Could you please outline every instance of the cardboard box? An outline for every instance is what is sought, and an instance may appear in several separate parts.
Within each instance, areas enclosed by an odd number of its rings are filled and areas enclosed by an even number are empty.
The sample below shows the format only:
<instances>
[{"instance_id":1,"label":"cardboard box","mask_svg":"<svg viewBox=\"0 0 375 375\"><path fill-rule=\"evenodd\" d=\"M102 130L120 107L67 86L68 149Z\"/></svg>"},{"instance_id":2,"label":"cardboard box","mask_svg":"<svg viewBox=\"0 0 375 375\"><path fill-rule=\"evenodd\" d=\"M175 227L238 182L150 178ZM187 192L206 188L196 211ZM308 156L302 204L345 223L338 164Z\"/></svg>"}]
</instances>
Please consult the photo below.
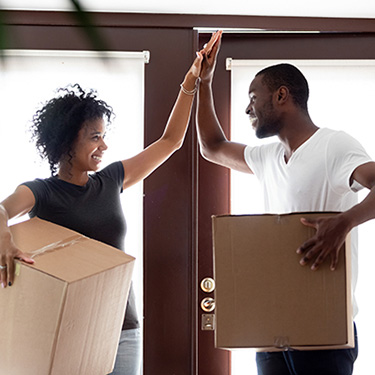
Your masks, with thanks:
<instances>
[{"instance_id":1,"label":"cardboard box","mask_svg":"<svg viewBox=\"0 0 375 375\"><path fill-rule=\"evenodd\" d=\"M302 225L299 219L303 217L317 217L330 214L326 213L273 215L213 216L214 276L216 284L215 296L216 306L216 319L215 342L217 348L256 348L261 351L285 350L291 348L301 350L330 349L354 347L352 312L350 245L349 237L340 253L339 265L335 271L330 271L330 259L326 261L317 271L312 271L309 266L302 267L299 263L301 256L295 252L301 244L314 235L316 229Z\"/></svg>"},{"instance_id":2,"label":"cardboard box","mask_svg":"<svg viewBox=\"0 0 375 375\"><path fill-rule=\"evenodd\" d=\"M114 248L57 225L35 218L11 227L16 244L22 251L35 254L35 265L29 265L21 262L17 262L17 275L13 286L0 291L0 374L13 375L104 375L112 371L123 321L134 262L134 258Z\"/></svg>"}]
</instances>

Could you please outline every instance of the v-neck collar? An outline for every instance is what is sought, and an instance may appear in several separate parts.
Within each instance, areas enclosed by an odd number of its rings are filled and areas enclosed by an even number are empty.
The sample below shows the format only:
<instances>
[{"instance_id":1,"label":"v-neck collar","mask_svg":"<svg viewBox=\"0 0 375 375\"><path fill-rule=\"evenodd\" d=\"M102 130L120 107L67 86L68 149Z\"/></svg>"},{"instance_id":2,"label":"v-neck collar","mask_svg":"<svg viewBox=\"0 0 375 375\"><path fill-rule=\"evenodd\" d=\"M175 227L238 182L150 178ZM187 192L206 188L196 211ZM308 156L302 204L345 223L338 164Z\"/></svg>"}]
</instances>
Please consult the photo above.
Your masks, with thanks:
<instances>
[{"instance_id":1,"label":"v-neck collar","mask_svg":"<svg viewBox=\"0 0 375 375\"><path fill-rule=\"evenodd\" d=\"M283 146L282 159L282 161L285 166L287 166L297 157L294 155L298 155L302 151L299 151L306 147L317 134L320 133L321 128L318 128L315 132L298 147L292 154L287 162L286 163L285 156L285 150Z\"/></svg>"}]
</instances>

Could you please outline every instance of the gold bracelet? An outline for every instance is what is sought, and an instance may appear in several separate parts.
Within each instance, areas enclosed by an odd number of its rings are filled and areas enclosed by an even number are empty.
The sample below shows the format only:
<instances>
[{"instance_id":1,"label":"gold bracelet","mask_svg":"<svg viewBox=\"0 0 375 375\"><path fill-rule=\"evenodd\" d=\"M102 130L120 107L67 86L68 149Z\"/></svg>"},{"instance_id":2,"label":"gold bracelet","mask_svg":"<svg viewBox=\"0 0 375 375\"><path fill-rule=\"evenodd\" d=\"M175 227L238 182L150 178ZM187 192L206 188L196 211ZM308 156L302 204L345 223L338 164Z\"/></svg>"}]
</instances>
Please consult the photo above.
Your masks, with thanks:
<instances>
[{"instance_id":1,"label":"gold bracelet","mask_svg":"<svg viewBox=\"0 0 375 375\"><path fill-rule=\"evenodd\" d=\"M195 86L195 88L191 91L186 90L183 85L182 82L180 85L182 92L186 94L187 95L194 96L197 91L197 86Z\"/></svg>"}]
</instances>

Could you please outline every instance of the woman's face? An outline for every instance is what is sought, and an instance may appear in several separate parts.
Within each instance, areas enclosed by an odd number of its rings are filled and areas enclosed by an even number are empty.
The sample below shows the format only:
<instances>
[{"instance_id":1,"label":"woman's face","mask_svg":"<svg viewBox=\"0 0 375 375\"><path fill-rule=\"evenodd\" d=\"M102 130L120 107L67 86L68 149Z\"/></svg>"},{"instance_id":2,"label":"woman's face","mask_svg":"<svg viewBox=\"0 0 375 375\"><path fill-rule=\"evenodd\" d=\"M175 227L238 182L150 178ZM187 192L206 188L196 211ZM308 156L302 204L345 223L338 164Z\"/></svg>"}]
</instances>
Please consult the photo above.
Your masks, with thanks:
<instances>
[{"instance_id":1,"label":"woman's face","mask_svg":"<svg viewBox=\"0 0 375 375\"><path fill-rule=\"evenodd\" d=\"M79 132L73 148L73 157L71 161L74 170L79 172L98 171L104 152L108 147L104 141L105 133L105 123L102 117L98 119L87 121Z\"/></svg>"}]
</instances>

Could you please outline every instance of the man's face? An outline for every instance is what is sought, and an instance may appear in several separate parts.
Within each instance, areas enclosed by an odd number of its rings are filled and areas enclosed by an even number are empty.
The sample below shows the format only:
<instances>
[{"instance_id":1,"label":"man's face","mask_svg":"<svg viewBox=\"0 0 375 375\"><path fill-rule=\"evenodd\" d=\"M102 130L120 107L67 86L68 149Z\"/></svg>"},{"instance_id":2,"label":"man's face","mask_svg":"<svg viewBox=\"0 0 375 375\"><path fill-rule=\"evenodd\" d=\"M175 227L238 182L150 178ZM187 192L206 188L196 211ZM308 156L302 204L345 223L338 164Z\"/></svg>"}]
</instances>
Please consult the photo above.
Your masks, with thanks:
<instances>
[{"instance_id":1,"label":"man's face","mask_svg":"<svg viewBox=\"0 0 375 375\"><path fill-rule=\"evenodd\" d=\"M246 112L249 116L251 124L255 130L257 138L264 138L276 135L278 134L281 127L281 122L273 103L273 94L262 81L262 76L257 76L251 83L249 90L249 96L250 102L246 109Z\"/></svg>"}]
</instances>

